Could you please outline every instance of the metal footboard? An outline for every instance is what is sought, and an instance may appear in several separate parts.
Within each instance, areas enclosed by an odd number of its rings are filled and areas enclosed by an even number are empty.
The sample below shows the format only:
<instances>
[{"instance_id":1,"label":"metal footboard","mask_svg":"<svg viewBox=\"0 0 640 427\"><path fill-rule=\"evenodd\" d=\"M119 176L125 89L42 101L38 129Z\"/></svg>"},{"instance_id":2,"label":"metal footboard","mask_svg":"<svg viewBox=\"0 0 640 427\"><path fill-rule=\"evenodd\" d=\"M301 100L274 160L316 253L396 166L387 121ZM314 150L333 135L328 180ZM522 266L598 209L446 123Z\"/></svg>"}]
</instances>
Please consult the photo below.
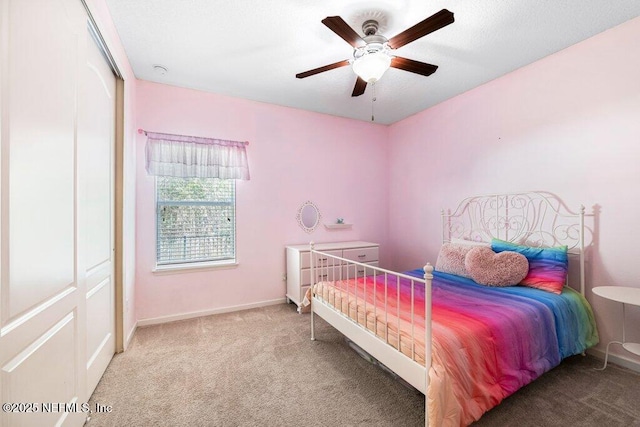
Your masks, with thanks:
<instances>
[{"instance_id":1,"label":"metal footboard","mask_svg":"<svg viewBox=\"0 0 640 427\"><path fill-rule=\"evenodd\" d=\"M424 279L388 270L316 250L311 243L311 339L315 341L314 316L318 315L403 379L426 395L429 382L428 374L431 363L431 286L433 267L428 263L424 268ZM424 333L419 331L418 318L423 313L416 313L416 295L424 290ZM403 314L400 308L410 306L409 315ZM417 342L424 343L424 354L416 346ZM428 426L428 413L424 418Z\"/></svg>"}]
</instances>

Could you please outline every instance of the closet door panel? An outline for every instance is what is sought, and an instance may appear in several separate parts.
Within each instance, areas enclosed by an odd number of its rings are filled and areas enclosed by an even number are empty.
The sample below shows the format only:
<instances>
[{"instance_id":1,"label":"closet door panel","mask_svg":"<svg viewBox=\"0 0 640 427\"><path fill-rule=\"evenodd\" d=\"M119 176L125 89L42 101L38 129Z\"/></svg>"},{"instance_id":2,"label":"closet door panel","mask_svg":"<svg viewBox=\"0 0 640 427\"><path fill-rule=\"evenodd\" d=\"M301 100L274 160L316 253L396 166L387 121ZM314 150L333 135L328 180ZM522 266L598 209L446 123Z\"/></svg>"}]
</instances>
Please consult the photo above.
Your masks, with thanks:
<instances>
[{"instance_id":1,"label":"closet door panel","mask_svg":"<svg viewBox=\"0 0 640 427\"><path fill-rule=\"evenodd\" d=\"M0 0L0 159L1 212L0 291L0 400L4 403L56 403L64 405L45 413L40 405L38 413L0 412L0 425L33 426L53 425L66 426L82 426L87 414L72 409L88 400L86 381L86 286L82 266L85 259L79 241L78 151L77 146L79 95L83 89L82 65L86 58L87 18L83 4L77 0Z\"/></svg>"},{"instance_id":2,"label":"closet door panel","mask_svg":"<svg viewBox=\"0 0 640 427\"><path fill-rule=\"evenodd\" d=\"M2 370L2 381L11 391L11 403L33 403L38 405L30 412L5 412L6 426L52 426L65 421L70 414L65 412L62 406L42 406L41 403L69 403L69 408L73 409L75 404L80 407L74 385L76 376L74 363L58 365L51 359L51 355L56 355L70 361L75 361L76 356L75 349L77 345L75 332L77 320L72 311L54 324L28 346L5 365ZM76 414L71 414L71 418L78 418ZM33 386L38 383L38 387Z\"/></svg>"},{"instance_id":3,"label":"closet door panel","mask_svg":"<svg viewBox=\"0 0 640 427\"><path fill-rule=\"evenodd\" d=\"M115 98L116 80L98 47L88 31L86 61L83 65L83 88L79 99L78 130L79 220L80 249L82 256L81 273L86 279L86 351L87 391L90 395L94 390L115 352L115 301L113 256L114 252L114 175L115 140Z\"/></svg>"},{"instance_id":4,"label":"closet door panel","mask_svg":"<svg viewBox=\"0 0 640 427\"><path fill-rule=\"evenodd\" d=\"M9 24L9 48L8 75L10 79L7 96L9 115L8 129L9 133L8 145L9 169L8 173L9 275L8 291L9 305L8 317L13 318L46 301L70 286L75 286L75 133L79 38L78 17L60 1L13 1L8 2Z\"/></svg>"}]
</instances>

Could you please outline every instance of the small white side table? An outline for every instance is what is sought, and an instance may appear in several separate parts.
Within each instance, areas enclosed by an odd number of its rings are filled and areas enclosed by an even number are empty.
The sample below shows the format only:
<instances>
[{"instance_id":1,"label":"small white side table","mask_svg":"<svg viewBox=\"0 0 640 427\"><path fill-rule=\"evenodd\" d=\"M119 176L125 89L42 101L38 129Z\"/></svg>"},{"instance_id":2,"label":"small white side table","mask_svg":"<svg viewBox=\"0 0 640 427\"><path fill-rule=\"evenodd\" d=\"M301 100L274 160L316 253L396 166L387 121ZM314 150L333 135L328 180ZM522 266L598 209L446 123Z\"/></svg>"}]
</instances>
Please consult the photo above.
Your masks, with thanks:
<instances>
[{"instance_id":1,"label":"small white side table","mask_svg":"<svg viewBox=\"0 0 640 427\"><path fill-rule=\"evenodd\" d=\"M604 366L598 370L604 370L607 366L609 350L609 346L612 344L620 344L626 350L632 353L640 356L640 343L626 342L625 319L625 305L628 304L636 306L640 306L640 288L616 286L593 287L593 293L606 299L622 303L622 312L623 316L622 329L622 341L611 341L607 344L606 348Z\"/></svg>"}]
</instances>

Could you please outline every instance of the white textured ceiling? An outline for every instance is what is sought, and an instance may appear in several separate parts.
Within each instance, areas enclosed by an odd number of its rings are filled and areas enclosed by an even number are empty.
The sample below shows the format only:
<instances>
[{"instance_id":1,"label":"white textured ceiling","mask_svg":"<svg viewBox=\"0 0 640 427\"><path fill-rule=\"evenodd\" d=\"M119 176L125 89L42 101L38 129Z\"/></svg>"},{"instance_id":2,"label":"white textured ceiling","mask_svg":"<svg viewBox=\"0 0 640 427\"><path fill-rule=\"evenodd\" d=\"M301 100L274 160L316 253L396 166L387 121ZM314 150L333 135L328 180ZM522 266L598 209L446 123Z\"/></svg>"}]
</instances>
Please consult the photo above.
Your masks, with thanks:
<instances>
[{"instance_id":1,"label":"white textured ceiling","mask_svg":"<svg viewBox=\"0 0 640 427\"><path fill-rule=\"evenodd\" d=\"M389 69L376 85L375 122L386 124L395 122L640 15L640 0L522 0L514 1L482 0L375 0L369 1L313 0L106 0L136 76L140 79L362 120L371 120L373 90L370 84L362 97L350 97L356 78L351 67L343 67L303 79L295 79L297 73L346 59L352 59L352 47L321 23L325 17L339 15L362 36L361 25L366 18L374 17L383 21L381 31L388 39L445 7L455 14L454 23L398 49L396 55L440 66L434 75L426 77L393 68ZM155 74L153 66L159 64L169 69L166 75Z\"/></svg>"}]
</instances>

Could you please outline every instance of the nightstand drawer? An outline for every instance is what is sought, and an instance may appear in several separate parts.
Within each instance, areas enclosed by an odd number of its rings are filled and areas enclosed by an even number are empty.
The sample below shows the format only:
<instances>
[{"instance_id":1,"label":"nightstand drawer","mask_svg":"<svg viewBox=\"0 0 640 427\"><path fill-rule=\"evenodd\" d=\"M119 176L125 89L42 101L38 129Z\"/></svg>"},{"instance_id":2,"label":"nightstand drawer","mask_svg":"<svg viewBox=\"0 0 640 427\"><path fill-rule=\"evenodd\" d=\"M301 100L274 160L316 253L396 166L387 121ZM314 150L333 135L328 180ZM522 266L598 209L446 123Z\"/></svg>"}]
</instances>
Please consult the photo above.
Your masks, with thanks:
<instances>
[{"instance_id":1,"label":"nightstand drawer","mask_svg":"<svg viewBox=\"0 0 640 427\"><path fill-rule=\"evenodd\" d=\"M341 267L331 267L327 268L320 268L316 270L317 281L330 281L334 280L334 276L336 279L340 279ZM301 286L307 286L311 284L311 269L302 269L301 272Z\"/></svg>"},{"instance_id":2,"label":"nightstand drawer","mask_svg":"<svg viewBox=\"0 0 640 427\"><path fill-rule=\"evenodd\" d=\"M352 279L356 277L356 266L357 268L357 277L370 276L374 275L374 271L371 269L362 266L351 265L347 266L342 266L342 279ZM378 267L378 261L374 261L366 263L366 264L373 267Z\"/></svg>"},{"instance_id":3,"label":"nightstand drawer","mask_svg":"<svg viewBox=\"0 0 640 427\"><path fill-rule=\"evenodd\" d=\"M325 266L329 263L329 265L339 264L342 263L338 260L332 259L327 259L327 257L319 255L315 262L315 267L321 266ZM310 268L310 252L301 252L301 268ZM336 250L332 251L326 251L327 254L339 257L342 257L342 250Z\"/></svg>"},{"instance_id":4,"label":"nightstand drawer","mask_svg":"<svg viewBox=\"0 0 640 427\"><path fill-rule=\"evenodd\" d=\"M343 252L343 258L359 262L370 262L379 260L379 252L378 247L365 247L367 248L349 249L345 249Z\"/></svg>"}]
</instances>

